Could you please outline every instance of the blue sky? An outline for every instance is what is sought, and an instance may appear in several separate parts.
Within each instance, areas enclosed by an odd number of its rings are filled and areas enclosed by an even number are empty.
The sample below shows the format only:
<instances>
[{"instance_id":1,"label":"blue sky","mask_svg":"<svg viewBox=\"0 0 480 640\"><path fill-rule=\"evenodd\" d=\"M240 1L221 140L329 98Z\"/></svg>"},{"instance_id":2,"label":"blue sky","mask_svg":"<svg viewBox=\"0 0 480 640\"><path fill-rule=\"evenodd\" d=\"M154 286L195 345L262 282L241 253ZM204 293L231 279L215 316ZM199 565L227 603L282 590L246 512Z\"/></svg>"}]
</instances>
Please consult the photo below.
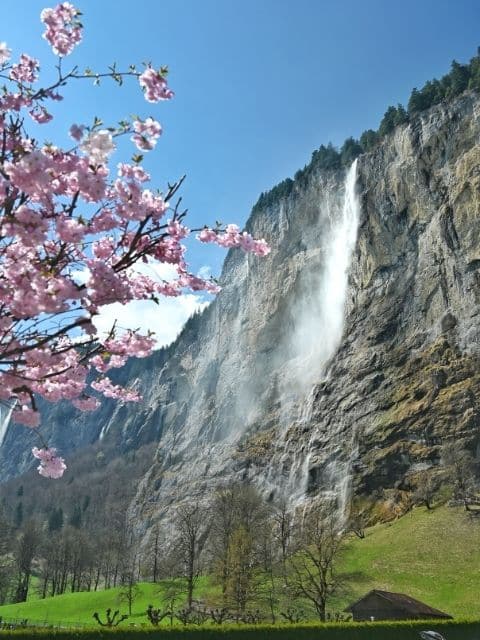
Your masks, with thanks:
<instances>
[{"instance_id":1,"label":"blue sky","mask_svg":"<svg viewBox=\"0 0 480 640\"><path fill-rule=\"evenodd\" d=\"M407 101L411 88L448 71L452 58L463 62L471 57L480 43L480 0L405 0L398 2L387 0L166 0L80 0L75 3L84 13L85 41L67 61L100 70L115 59L120 67L147 59L170 67L170 83L177 95L172 102L152 106L143 100L135 80L120 89L108 82L98 88L79 82L65 93L66 101L58 106L52 138L63 142L70 123L88 121L96 114L109 123L131 113L155 116L164 126L164 135L146 164L159 187L185 173L188 177L182 193L192 226L219 220L243 224L259 194L306 164L315 148L329 141L339 145L350 135L358 136L365 128L376 128L387 106ZM50 4L44 0L2 0L1 36L17 54L23 51L40 57L44 68L56 61L41 36L40 10ZM190 260L194 272L207 263L218 273L224 254L209 247L191 247ZM115 161L126 158L118 153Z\"/></svg>"}]
</instances>

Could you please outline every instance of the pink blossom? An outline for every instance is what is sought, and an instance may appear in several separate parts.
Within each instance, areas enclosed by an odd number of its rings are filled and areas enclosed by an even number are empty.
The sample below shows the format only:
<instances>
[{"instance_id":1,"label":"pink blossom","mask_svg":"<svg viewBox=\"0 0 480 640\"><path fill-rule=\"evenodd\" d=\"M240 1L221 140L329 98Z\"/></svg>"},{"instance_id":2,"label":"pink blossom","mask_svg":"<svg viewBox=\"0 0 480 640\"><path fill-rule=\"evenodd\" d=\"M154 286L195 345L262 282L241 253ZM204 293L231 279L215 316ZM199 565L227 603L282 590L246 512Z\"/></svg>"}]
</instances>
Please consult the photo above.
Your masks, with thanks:
<instances>
[{"instance_id":1,"label":"pink blossom","mask_svg":"<svg viewBox=\"0 0 480 640\"><path fill-rule=\"evenodd\" d=\"M61 56L65 56L71 53L76 45L80 43L82 39L82 28L80 23L77 18L80 12L70 3L64 2L53 8L44 9L41 14L41 21L47 26L43 36L52 47L53 52L57 55Z\"/></svg>"},{"instance_id":2,"label":"pink blossom","mask_svg":"<svg viewBox=\"0 0 480 640\"><path fill-rule=\"evenodd\" d=\"M155 70L149 66L145 70L139 77L139 81L140 85L144 91L145 99L149 102L156 102L171 99L174 95L173 91L167 87L167 83L161 72Z\"/></svg>"},{"instance_id":3,"label":"pink blossom","mask_svg":"<svg viewBox=\"0 0 480 640\"><path fill-rule=\"evenodd\" d=\"M72 402L73 406L82 411L94 411L101 405L98 399L91 397L81 397L83 398L74 399Z\"/></svg>"},{"instance_id":4,"label":"pink blossom","mask_svg":"<svg viewBox=\"0 0 480 640\"><path fill-rule=\"evenodd\" d=\"M116 244L113 237L106 236L93 243L92 248L93 253L96 258L103 260L110 258L113 256L116 248Z\"/></svg>"},{"instance_id":5,"label":"pink blossom","mask_svg":"<svg viewBox=\"0 0 480 640\"><path fill-rule=\"evenodd\" d=\"M69 130L69 134L71 138L77 141L79 141L82 139L84 130L85 130L85 126L83 125L72 124Z\"/></svg>"},{"instance_id":6,"label":"pink blossom","mask_svg":"<svg viewBox=\"0 0 480 640\"><path fill-rule=\"evenodd\" d=\"M111 353L122 356L128 356L145 357L150 355L155 344L155 341L151 335L145 336L140 335L132 331L125 331L120 337L108 340L104 343L104 347Z\"/></svg>"},{"instance_id":7,"label":"pink blossom","mask_svg":"<svg viewBox=\"0 0 480 640\"><path fill-rule=\"evenodd\" d=\"M29 111L30 116L31 114L32 119L36 121L37 123L42 124L46 123L52 120L52 115L47 111L45 107L41 106L36 106L33 110Z\"/></svg>"},{"instance_id":8,"label":"pink blossom","mask_svg":"<svg viewBox=\"0 0 480 640\"><path fill-rule=\"evenodd\" d=\"M134 134L131 139L139 150L148 151L153 150L156 144L153 140L148 138L145 136L137 134Z\"/></svg>"},{"instance_id":9,"label":"pink blossom","mask_svg":"<svg viewBox=\"0 0 480 640\"><path fill-rule=\"evenodd\" d=\"M186 237L189 235L190 231L186 226L182 225L176 220L172 220L168 222L167 228L168 234L177 241Z\"/></svg>"},{"instance_id":10,"label":"pink blossom","mask_svg":"<svg viewBox=\"0 0 480 640\"><path fill-rule=\"evenodd\" d=\"M152 150L155 146L158 139L162 132L161 124L151 118L147 118L145 121L139 120L135 120L134 125L135 134L131 138L138 148L142 150Z\"/></svg>"},{"instance_id":11,"label":"pink blossom","mask_svg":"<svg viewBox=\"0 0 480 640\"><path fill-rule=\"evenodd\" d=\"M215 242L217 238L217 233L211 229L207 228L204 228L197 236L198 239L202 242L206 243Z\"/></svg>"},{"instance_id":12,"label":"pink blossom","mask_svg":"<svg viewBox=\"0 0 480 640\"><path fill-rule=\"evenodd\" d=\"M150 176L141 166L137 165L131 165L123 163L119 163L117 166L118 170L118 175L121 177L126 177L131 178L139 182L146 182L150 180Z\"/></svg>"},{"instance_id":13,"label":"pink blossom","mask_svg":"<svg viewBox=\"0 0 480 640\"><path fill-rule=\"evenodd\" d=\"M32 450L32 455L40 461L40 464L37 468L40 474L45 477L50 478L57 479L63 476L64 472L67 468L64 459L56 455L58 451L54 448L44 448L40 449L35 446Z\"/></svg>"},{"instance_id":14,"label":"pink blossom","mask_svg":"<svg viewBox=\"0 0 480 640\"><path fill-rule=\"evenodd\" d=\"M141 397L138 393L132 390L126 389L112 383L110 379L106 378L91 383L92 388L101 393L106 397L119 400L123 402L139 401Z\"/></svg>"},{"instance_id":15,"label":"pink blossom","mask_svg":"<svg viewBox=\"0 0 480 640\"><path fill-rule=\"evenodd\" d=\"M87 229L86 225L81 223L75 219L63 216L59 216L57 220L56 229L57 235L62 241L70 243L78 243L83 239L88 229Z\"/></svg>"},{"instance_id":16,"label":"pink blossom","mask_svg":"<svg viewBox=\"0 0 480 640\"><path fill-rule=\"evenodd\" d=\"M107 130L101 130L90 133L80 148L88 155L91 162L97 164L103 164L108 158L108 157L115 149L111 133Z\"/></svg>"},{"instance_id":17,"label":"pink blossom","mask_svg":"<svg viewBox=\"0 0 480 640\"><path fill-rule=\"evenodd\" d=\"M39 68L39 61L25 54L21 54L20 61L18 64L14 64L9 74L10 79L20 82L32 83L35 82L38 76L37 72Z\"/></svg>"},{"instance_id":18,"label":"pink blossom","mask_svg":"<svg viewBox=\"0 0 480 640\"><path fill-rule=\"evenodd\" d=\"M212 280L208 280L194 275L187 272L183 272L179 280L182 287L188 288L194 291L206 291L210 293L215 294L221 290L219 286Z\"/></svg>"},{"instance_id":19,"label":"pink blossom","mask_svg":"<svg viewBox=\"0 0 480 640\"><path fill-rule=\"evenodd\" d=\"M35 428L39 426L40 422L40 415L38 411L34 410L28 405L22 405L20 409L15 409L12 414L13 420L26 426L31 428Z\"/></svg>"},{"instance_id":20,"label":"pink blossom","mask_svg":"<svg viewBox=\"0 0 480 640\"><path fill-rule=\"evenodd\" d=\"M267 242L263 239L258 240L253 238L248 232L240 232L238 225L233 224L228 224L224 232L216 231L206 227L200 231L197 237L201 242L208 243L215 243L226 248L232 248L239 247L247 252L251 252L259 256L263 257L269 254L271 250Z\"/></svg>"},{"instance_id":21,"label":"pink blossom","mask_svg":"<svg viewBox=\"0 0 480 640\"><path fill-rule=\"evenodd\" d=\"M127 358L125 356L104 354L106 355L96 355L90 359L90 365L94 367L97 371L101 373L105 373L112 368L117 368L123 366L126 362Z\"/></svg>"}]
</instances>

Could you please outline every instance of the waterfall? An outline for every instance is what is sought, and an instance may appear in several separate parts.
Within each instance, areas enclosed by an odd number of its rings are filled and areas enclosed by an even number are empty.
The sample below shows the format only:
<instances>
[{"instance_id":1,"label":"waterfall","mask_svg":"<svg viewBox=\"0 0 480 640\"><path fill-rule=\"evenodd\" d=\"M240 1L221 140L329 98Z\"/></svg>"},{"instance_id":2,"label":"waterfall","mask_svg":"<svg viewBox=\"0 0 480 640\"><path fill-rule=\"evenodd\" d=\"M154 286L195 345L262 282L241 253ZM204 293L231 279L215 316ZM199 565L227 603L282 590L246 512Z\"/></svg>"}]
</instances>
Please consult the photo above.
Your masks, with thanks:
<instances>
[{"instance_id":1,"label":"waterfall","mask_svg":"<svg viewBox=\"0 0 480 640\"><path fill-rule=\"evenodd\" d=\"M346 174L342 191L327 191L319 205L319 222L324 232L319 245L310 245L311 260L306 263L297 285L295 305L292 315L293 329L288 337L290 358L288 364L288 371L284 376L282 394L285 399L294 394L305 412L305 399L314 384L322 379L327 365L339 347L343 331L349 266L356 240L359 215L359 204L356 189L356 160ZM291 420L291 410L287 410L287 419Z\"/></svg>"},{"instance_id":2,"label":"waterfall","mask_svg":"<svg viewBox=\"0 0 480 640\"><path fill-rule=\"evenodd\" d=\"M325 336L327 360L331 358L339 347L343 332L344 325L346 297L348 284L348 276L352 255L356 242L359 219L359 202L356 190L356 176L357 160L355 160L347 173L344 187L345 191L341 216L338 221L332 220L332 233L326 257L323 281L324 286L322 298L323 316L323 324L326 330Z\"/></svg>"},{"instance_id":3,"label":"waterfall","mask_svg":"<svg viewBox=\"0 0 480 640\"><path fill-rule=\"evenodd\" d=\"M324 350L323 359L317 366L321 367L323 373L327 363L334 355L340 345L344 329L346 299L348 287L348 277L351 261L357 238L360 208L356 187L357 160L355 160L348 171L345 179L343 204L340 216L331 220L331 234L325 260L320 294L321 304L321 325L323 329ZM351 467L356 449L352 442L347 457L342 460L338 454L323 470L332 488L330 498L335 501L340 518L344 518L349 496ZM298 495L300 487L303 494L308 486L309 462L312 456L312 434L309 439L304 455L303 476L295 493ZM304 421L310 419L314 396L310 394L307 409L303 417Z\"/></svg>"},{"instance_id":4,"label":"waterfall","mask_svg":"<svg viewBox=\"0 0 480 640\"><path fill-rule=\"evenodd\" d=\"M6 436L10 420L14 405L12 404L0 404L0 447L1 447Z\"/></svg>"},{"instance_id":5,"label":"waterfall","mask_svg":"<svg viewBox=\"0 0 480 640\"><path fill-rule=\"evenodd\" d=\"M315 384L325 379L327 367L340 345L344 329L345 313L350 265L357 238L360 208L356 187L356 159L345 176L343 188L338 197L327 194L322 210L327 229L319 266L311 271L313 275L304 290L300 292L295 319L295 328L291 337L294 359L289 365L289 372L285 379L285 387L296 388L298 413L296 419L291 412L286 421L283 444L277 443L275 461L270 468L267 481L270 487L276 487L294 503L300 503L305 497L309 482L310 466L319 450L319 439L325 442L325 436L316 429L310 430L311 415L316 396ZM316 462L324 481L330 489L325 491L326 497L336 502L338 510L344 512L349 495L351 465L354 457L354 444L346 454L340 450L341 442L330 432L328 439L330 447L323 463ZM310 431L304 445L299 446L299 433ZM290 459L289 471L285 475L284 464ZM291 429L292 421L297 424L298 432ZM341 432L341 425L337 425L333 430Z\"/></svg>"}]
</instances>

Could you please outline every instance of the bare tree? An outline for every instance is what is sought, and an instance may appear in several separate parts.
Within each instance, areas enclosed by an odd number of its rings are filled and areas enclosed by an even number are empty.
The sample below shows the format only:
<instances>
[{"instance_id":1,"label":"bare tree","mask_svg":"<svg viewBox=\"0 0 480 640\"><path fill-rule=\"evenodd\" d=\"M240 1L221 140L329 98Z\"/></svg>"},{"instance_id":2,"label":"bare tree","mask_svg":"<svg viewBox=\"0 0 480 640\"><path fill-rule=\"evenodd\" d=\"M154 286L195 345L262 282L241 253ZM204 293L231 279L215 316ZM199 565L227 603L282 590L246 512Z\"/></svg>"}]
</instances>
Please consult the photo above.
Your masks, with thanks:
<instances>
[{"instance_id":1,"label":"bare tree","mask_svg":"<svg viewBox=\"0 0 480 640\"><path fill-rule=\"evenodd\" d=\"M10 590L14 569L10 552L12 544L12 528L9 522L5 511L3 507L0 507L0 605L5 603Z\"/></svg>"},{"instance_id":2,"label":"bare tree","mask_svg":"<svg viewBox=\"0 0 480 640\"><path fill-rule=\"evenodd\" d=\"M284 578L283 563L278 561L277 539L275 533L275 524L272 518L263 529L260 533L261 557L261 563L263 575L263 579L260 583L259 597L266 603L269 610L272 624L275 624L277 619L276 612L279 603L277 582L280 577ZM257 603L259 599L257 596Z\"/></svg>"},{"instance_id":3,"label":"bare tree","mask_svg":"<svg viewBox=\"0 0 480 640\"><path fill-rule=\"evenodd\" d=\"M231 541L235 526L235 504L237 489L235 486L231 485L227 487L220 488L216 491L210 505L210 554L212 558L212 572L218 576L221 585L223 604L227 605L227 587L230 574L230 557Z\"/></svg>"},{"instance_id":4,"label":"bare tree","mask_svg":"<svg viewBox=\"0 0 480 640\"><path fill-rule=\"evenodd\" d=\"M232 608L238 616L244 616L248 604L261 590L260 573L265 560L264 535L269 515L269 510L264 501L254 487L233 484L216 491L210 506L210 543L212 572L218 577L221 585L224 608Z\"/></svg>"},{"instance_id":5,"label":"bare tree","mask_svg":"<svg viewBox=\"0 0 480 640\"><path fill-rule=\"evenodd\" d=\"M175 515L174 524L177 535L174 547L174 552L179 561L186 584L187 598L187 608L191 610L193 602L193 595L196 582L200 573L200 561L204 543L205 523L205 514L198 504L186 504L180 506L177 510Z\"/></svg>"},{"instance_id":6,"label":"bare tree","mask_svg":"<svg viewBox=\"0 0 480 640\"><path fill-rule=\"evenodd\" d=\"M151 567L152 571L152 580L155 584L158 580L159 575L160 559L160 551L161 547L160 542L160 528L158 524L152 529L152 550L151 557L152 563Z\"/></svg>"},{"instance_id":7,"label":"bare tree","mask_svg":"<svg viewBox=\"0 0 480 640\"><path fill-rule=\"evenodd\" d=\"M101 620L98 612L95 612L92 617L95 619L100 626L111 628L118 626L122 622L128 618L128 616L124 614L120 615L119 610L116 610L112 613L111 607L106 610L105 621Z\"/></svg>"},{"instance_id":8,"label":"bare tree","mask_svg":"<svg viewBox=\"0 0 480 640\"><path fill-rule=\"evenodd\" d=\"M336 572L336 564L342 545L342 537L336 524L334 514L316 505L305 516L302 522L297 525L294 546L288 560L290 585L295 596L305 598L312 603L321 621L326 621L326 607L328 599L336 592L339 586L339 578Z\"/></svg>"},{"instance_id":9,"label":"bare tree","mask_svg":"<svg viewBox=\"0 0 480 640\"><path fill-rule=\"evenodd\" d=\"M14 603L23 602L27 600L32 572L32 565L41 541L41 533L37 523L33 521L29 521L20 535L14 549L14 559L17 571L17 583L14 596Z\"/></svg>"},{"instance_id":10,"label":"bare tree","mask_svg":"<svg viewBox=\"0 0 480 640\"><path fill-rule=\"evenodd\" d=\"M125 577L123 582L120 588L118 596L118 601L126 603L128 607L128 615L131 616L132 614L132 607L135 601L140 594L140 590L137 583L136 578L134 571L129 571Z\"/></svg>"},{"instance_id":11,"label":"bare tree","mask_svg":"<svg viewBox=\"0 0 480 640\"><path fill-rule=\"evenodd\" d=\"M286 584L287 561L293 528L293 517L291 512L288 508L287 503L283 498L278 504L274 510L273 520L274 522L274 536L280 550L280 558L282 569L282 574Z\"/></svg>"}]
</instances>

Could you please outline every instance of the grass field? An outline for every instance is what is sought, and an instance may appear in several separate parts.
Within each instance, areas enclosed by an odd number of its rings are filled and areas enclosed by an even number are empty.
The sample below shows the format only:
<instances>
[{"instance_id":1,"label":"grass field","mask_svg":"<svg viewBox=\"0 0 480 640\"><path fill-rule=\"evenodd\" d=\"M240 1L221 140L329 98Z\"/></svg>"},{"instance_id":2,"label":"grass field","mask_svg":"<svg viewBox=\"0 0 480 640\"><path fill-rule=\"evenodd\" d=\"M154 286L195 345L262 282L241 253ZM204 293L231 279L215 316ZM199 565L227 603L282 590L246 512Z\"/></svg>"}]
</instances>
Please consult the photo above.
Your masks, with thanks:
<instances>
[{"instance_id":1,"label":"grass field","mask_svg":"<svg viewBox=\"0 0 480 640\"><path fill-rule=\"evenodd\" d=\"M330 609L336 611L343 609L347 604L373 588L404 592L448 613L457 618L480 619L480 522L474 522L460 509L442 506L430 511L420 507L391 524L378 525L367 530L365 540L351 539L341 560L340 570L345 576L345 584L341 593L331 602ZM5 619L26 618L30 621L92 623L92 612L97 611L102 615L107 607L119 608L126 613L126 605L118 605L118 588L104 591L68 594L42 600L32 598L30 602L0 607L0 615ZM162 598L161 587L149 583L141 583L139 596L134 603L131 622L146 622L145 611L149 603L159 606ZM205 576L199 582L195 597L208 603L214 601L218 591Z\"/></svg>"},{"instance_id":2,"label":"grass field","mask_svg":"<svg viewBox=\"0 0 480 640\"><path fill-rule=\"evenodd\" d=\"M456 617L472 617L480 620L480 521L474 521L461 509L442 506L430 511L425 508L418 508L391 524L378 525L367 530L365 539L352 541L344 558L343 569L353 576L345 595L338 602L338 607L374 588L406 593Z\"/></svg>"}]
</instances>

